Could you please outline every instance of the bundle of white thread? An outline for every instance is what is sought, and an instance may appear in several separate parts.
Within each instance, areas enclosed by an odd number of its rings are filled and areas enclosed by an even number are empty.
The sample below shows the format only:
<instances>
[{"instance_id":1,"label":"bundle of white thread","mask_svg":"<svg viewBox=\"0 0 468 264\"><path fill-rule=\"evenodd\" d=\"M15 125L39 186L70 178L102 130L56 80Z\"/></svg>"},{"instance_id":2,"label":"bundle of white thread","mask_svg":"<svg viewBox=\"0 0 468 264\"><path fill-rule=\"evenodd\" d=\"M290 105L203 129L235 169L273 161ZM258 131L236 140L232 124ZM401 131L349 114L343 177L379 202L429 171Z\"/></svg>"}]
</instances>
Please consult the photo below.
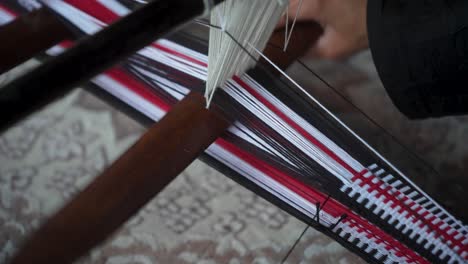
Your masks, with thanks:
<instances>
[{"instance_id":1,"label":"bundle of white thread","mask_svg":"<svg viewBox=\"0 0 468 264\"><path fill-rule=\"evenodd\" d=\"M231 76L242 74L251 67L255 65L255 61L261 56L255 50L263 50L266 46L269 39L281 17L287 7L289 0L228 0L218 6L211 12L211 24L217 26L210 29L208 69L208 76L206 86L205 96L209 105L217 88L222 86Z\"/></svg>"}]
</instances>

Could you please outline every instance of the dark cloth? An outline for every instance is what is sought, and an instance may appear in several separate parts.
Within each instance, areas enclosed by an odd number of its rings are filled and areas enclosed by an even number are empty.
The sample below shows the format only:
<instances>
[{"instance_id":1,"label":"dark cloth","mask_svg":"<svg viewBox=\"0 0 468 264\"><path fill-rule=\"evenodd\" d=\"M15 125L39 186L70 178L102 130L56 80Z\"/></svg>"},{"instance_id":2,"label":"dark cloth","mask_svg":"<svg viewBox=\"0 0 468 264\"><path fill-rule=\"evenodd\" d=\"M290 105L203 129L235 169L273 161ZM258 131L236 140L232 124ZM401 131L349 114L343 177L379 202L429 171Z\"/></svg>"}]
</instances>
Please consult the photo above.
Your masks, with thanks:
<instances>
[{"instance_id":1,"label":"dark cloth","mask_svg":"<svg viewBox=\"0 0 468 264\"><path fill-rule=\"evenodd\" d=\"M369 42L373 58L381 79L395 105L406 115L410 118L417 118L438 117L448 115L468 114L468 0L368 0L368 24Z\"/></svg>"}]
</instances>

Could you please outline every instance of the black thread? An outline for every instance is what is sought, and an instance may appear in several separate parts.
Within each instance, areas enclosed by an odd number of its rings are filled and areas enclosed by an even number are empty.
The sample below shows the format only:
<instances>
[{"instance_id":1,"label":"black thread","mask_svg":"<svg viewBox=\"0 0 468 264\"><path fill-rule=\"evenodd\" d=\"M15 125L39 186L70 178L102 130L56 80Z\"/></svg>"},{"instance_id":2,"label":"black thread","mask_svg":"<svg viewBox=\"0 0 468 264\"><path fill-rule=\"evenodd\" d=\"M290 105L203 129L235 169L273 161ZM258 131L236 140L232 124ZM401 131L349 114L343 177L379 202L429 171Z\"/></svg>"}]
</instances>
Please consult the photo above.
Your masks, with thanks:
<instances>
[{"instance_id":1,"label":"black thread","mask_svg":"<svg viewBox=\"0 0 468 264\"><path fill-rule=\"evenodd\" d=\"M330 230L332 230L336 228L336 226L339 226L337 225L343 221L343 220L347 218L347 214L342 214L344 215L341 215L339 219L338 219L336 223L331 226L330 225Z\"/></svg>"},{"instance_id":2,"label":"black thread","mask_svg":"<svg viewBox=\"0 0 468 264\"><path fill-rule=\"evenodd\" d=\"M284 264L298 244L307 231L309 229L310 225L307 225L305 229L302 232L300 236L296 240L292 246L288 251L287 253L283 258L280 263L283 264Z\"/></svg>"}]
</instances>

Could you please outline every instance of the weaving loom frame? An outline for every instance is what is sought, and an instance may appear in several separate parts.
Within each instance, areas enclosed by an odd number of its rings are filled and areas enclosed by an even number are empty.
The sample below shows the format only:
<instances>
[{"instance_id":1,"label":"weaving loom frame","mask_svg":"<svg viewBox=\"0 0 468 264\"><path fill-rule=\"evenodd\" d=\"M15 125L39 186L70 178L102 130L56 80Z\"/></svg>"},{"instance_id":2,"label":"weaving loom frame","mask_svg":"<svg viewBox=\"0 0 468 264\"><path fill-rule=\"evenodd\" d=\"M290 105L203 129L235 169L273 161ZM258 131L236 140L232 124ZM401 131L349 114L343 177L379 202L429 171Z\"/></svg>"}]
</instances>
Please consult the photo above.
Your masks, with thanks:
<instances>
[{"instance_id":1,"label":"weaving loom frame","mask_svg":"<svg viewBox=\"0 0 468 264\"><path fill-rule=\"evenodd\" d=\"M307 217L304 215L299 213L291 207L284 202L283 202L254 184L250 183L244 178L218 161L214 160L204 153L201 159L216 168L224 174L229 176L237 182L243 185L250 185L249 189L257 193L261 192L263 197L270 201L274 198L276 202L275 204L284 210L285 210L304 222L307 223ZM128 112L135 112L130 115L137 118L137 120L146 125L149 125L149 120L142 114L137 112L129 107L125 107L121 102L117 104L120 105L120 108L128 108ZM87 88L96 94L97 94L106 101L111 101L113 105L118 99L103 95L102 93L107 93L98 88ZM341 241L341 244L346 245L350 243L347 243L341 238L332 232L329 232L327 228L324 228L320 225L316 225L316 227L334 239L334 240ZM353 248L348 245L349 248L357 254L364 258L368 261L372 263L377 263L376 261L363 254L357 249ZM41 56L44 61L48 56ZM88 87L94 86L93 84L89 84Z\"/></svg>"},{"instance_id":2,"label":"weaving loom frame","mask_svg":"<svg viewBox=\"0 0 468 264\"><path fill-rule=\"evenodd\" d=\"M228 171L223 174L232 174ZM237 177L235 175L230 177L235 178ZM266 194L262 195L262 196L267 197L268 195L264 195ZM278 206L280 207L284 209L284 206ZM287 211L291 211L292 209L290 208L289 210L285 210ZM248 185L247 183L243 183L245 184L241 184L244 185ZM300 220L301 218L300 216L295 216L298 217ZM267 199L270 200L271 200L271 198L271 197ZM340 201L344 200L345 199L340 199ZM349 244L349 242L346 242L346 244ZM265 192L263 189L262 192ZM222 169L223 168L219 169L222 170ZM255 191L258 192L258 190ZM302 217L303 218L305 219L306 218ZM308 222L306 221L305 221L306 223ZM335 240L337 239L335 238L334 238ZM225 169L224 171L226 171ZM238 173L234 173L236 174ZM239 179L238 180L239 182ZM269 196L272 196L270 195Z\"/></svg>"}]
</instances>

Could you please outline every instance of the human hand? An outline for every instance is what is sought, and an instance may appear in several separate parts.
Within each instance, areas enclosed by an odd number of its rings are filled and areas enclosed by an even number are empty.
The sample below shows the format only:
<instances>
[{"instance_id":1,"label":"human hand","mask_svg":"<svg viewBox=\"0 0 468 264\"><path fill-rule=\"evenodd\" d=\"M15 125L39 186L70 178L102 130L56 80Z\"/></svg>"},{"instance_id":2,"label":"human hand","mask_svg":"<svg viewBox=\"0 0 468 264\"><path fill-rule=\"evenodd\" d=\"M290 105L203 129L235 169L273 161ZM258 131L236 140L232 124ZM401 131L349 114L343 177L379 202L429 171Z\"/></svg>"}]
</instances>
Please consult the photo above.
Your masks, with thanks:
<instances>
[{"instance_id":1,"label":"human hand","mask_svg":"<svg viewBox=\"0 0 468 264\"><path fill-rule=\"evenodd\" d=\"M348 56L356 52L368 47L368 38L366 21L367 17L367 0L302 0L302 5L298 15L298 22L303 21L315 21L323 27L323 33L316 43L311 44L310 50L306 56L318 57L332 59L336 59ZM290 5L288 11L290 24L294 18L300 5L301 0L290 0ZM278 28L284 27L286 22L286 16L284 16L280 22Z\"/></svg>"}]
</instances>

